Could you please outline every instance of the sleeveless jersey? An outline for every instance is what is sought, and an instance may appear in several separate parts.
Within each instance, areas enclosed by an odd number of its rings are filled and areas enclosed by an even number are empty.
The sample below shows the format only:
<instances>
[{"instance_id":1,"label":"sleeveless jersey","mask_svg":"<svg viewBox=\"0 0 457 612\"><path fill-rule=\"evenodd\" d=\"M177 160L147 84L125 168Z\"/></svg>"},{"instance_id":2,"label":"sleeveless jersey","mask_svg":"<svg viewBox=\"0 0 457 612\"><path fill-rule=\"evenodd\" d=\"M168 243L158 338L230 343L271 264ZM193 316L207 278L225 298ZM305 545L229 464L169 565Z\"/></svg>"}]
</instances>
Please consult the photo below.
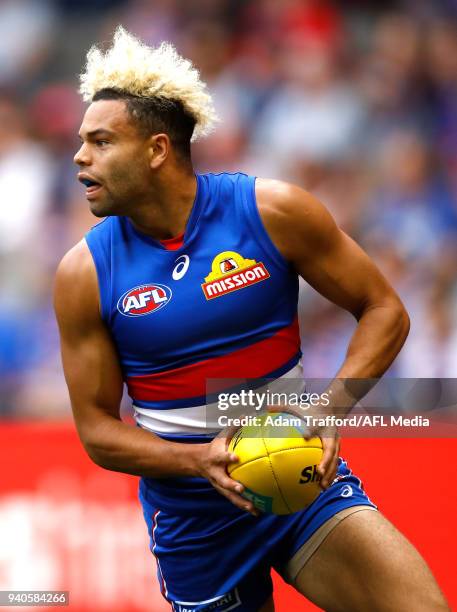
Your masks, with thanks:
<instances>
[{"instance_id":1,"label":"sleeveless jersey","mask_svg":"<svg viewBox=\"0 0 457 612\"><path fill-rule=\"evenodd\" d=\"M217 405L207 400L207 380L275 379L277 391L283 381L301 379L300 344L297 316L298 277L268 237L257 208L255 194L255 178L241 173L232 173L196 175L197 191L181 245L177 250L168 250L167 245L137 230L128 217L108 217L89 231L85 237L97 270L102 317L113 338L138 425L168 439L179 441L202 441L214 436L221 427L217 426Z\"/></svg>"}]
</instances>

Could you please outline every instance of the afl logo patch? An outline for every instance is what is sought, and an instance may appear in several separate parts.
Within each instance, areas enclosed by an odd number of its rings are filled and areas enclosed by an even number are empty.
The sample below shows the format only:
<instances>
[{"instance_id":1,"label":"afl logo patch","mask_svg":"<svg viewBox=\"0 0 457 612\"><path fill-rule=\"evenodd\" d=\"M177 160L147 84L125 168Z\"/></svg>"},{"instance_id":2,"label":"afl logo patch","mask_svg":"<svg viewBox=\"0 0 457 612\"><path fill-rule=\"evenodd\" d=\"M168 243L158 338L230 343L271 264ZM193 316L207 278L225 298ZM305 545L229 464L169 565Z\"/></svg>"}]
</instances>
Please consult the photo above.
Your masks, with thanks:
<instances>
[{"instance_id":1,"label":"afl logo patch","mask_svg":"<svg viewBox=\"0 0 457 612\"><path fill-rule=\"evenodd\" d=\"M122 295L117 304L117 308L120 313L125 316L133 317L146 315L165 307L172 297L172 292L170 288L161 284L146 284L132 288Z\"/></svg>"}]
</instances>

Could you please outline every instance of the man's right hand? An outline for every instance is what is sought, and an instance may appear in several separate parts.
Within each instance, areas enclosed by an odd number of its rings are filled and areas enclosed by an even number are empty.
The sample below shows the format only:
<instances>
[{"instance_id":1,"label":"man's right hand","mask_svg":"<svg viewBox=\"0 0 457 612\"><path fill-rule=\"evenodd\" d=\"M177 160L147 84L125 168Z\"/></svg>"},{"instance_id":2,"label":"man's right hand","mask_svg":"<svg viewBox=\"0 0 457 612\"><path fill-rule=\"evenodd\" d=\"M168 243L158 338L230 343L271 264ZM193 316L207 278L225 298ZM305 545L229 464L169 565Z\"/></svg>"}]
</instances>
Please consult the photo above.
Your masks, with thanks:
<instances>
[{"instance_id":1,"label":"man's right hand","mask_svg":"<svg viewBox=\"0 0 457 612\"><path fill-rule=\"evenodd\" d=\"M230 477L227 472L227 465L238 462L238 457L227 450L228 443L229 439L226 433L220 433L211 443L199 445L201 449L197 459L197 474L202 477L206 478L219 493L224 496L236 506L242 510L249 512L254 516L259 516L260 512L255 507L251 501L244 499L241 495L244 489L243 485Z\"/></svg>"}]
</instances>

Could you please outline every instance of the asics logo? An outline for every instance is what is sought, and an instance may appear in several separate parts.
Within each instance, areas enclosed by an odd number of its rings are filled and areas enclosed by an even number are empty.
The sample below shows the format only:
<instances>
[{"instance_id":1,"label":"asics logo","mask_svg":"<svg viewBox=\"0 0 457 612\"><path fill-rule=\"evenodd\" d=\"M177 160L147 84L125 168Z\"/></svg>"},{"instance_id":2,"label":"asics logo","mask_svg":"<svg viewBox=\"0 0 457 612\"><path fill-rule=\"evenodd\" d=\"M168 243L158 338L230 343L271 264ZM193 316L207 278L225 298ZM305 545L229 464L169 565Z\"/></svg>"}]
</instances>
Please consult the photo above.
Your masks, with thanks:
<instances>
[{"instance_id":1,"label":"asics logo","mask_svg":"<svg viewBox=\"0 0 457 612\"><path fill-rule=\"evenodd\" d=\"M177 281L183 278L187 271L190 263L190 259L188 255L182 255L175 260L176 265L173 271L172 276L173 280Z\"/></svg>"}]
</instances>

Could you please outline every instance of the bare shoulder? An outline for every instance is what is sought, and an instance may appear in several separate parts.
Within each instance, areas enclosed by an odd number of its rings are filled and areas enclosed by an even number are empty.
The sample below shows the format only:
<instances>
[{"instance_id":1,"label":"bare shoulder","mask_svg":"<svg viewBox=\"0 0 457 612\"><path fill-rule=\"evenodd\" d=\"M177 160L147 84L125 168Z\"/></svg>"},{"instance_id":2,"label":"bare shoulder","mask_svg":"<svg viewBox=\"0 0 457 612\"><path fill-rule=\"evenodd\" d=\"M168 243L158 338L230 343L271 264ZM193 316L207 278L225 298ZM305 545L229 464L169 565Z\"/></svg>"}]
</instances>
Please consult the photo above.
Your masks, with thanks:
<instances>
[{"instance_id":1,"label":"bare shoulder","mask_svg":"<svg viewBox=\"0 0 457 612\"><path fill-rule=\"evenodd\" d=\"M54 291L54 305L59 323L72 320L99 316L99 305L97 277L94 263L87 244L83 239L67 252L60 262L56 272Z\"/></svg>"},{"instance_id":2,"label":"bare shoulder","mask_svg":"<svg viewBox=\"0 0 457 612\"><path fill-rule=\"evenodd\" d=\"M292 218L300 218L307 219L312 222L313 218L329 214L321 202L309 192L293 184L277 180L260 178L256 180L256 196L260 214L270 217L282 218L283 222L288 222Z\"/></svg>"},{"instance_id":3,"label":"bare shoulder","mask_svg":"<svg viewBox=\"0 0 457 612\"><path fill-rule=\"evenodd\" d=\"M302 253L308 247L310 251L321 250L337 238L339 231L331 215L322 203L310 193L295 185L282 181L270 179L256 179L256 196L259 213L270 237L286 259L293 260L298 247Z\"/></svg>"},{"instance_id":4,"label":"bare shoulder","mask_svg":"<svg viewBox=\"0 0 457 612\"><path fill-rule=\"evenodd\" d=\"M58 266L56 276L63 281L67 278L78 277L83 278L87 275L95 271L93 260L86 242L83 238L65 254Z\"/></svg>"}]
</instances>

